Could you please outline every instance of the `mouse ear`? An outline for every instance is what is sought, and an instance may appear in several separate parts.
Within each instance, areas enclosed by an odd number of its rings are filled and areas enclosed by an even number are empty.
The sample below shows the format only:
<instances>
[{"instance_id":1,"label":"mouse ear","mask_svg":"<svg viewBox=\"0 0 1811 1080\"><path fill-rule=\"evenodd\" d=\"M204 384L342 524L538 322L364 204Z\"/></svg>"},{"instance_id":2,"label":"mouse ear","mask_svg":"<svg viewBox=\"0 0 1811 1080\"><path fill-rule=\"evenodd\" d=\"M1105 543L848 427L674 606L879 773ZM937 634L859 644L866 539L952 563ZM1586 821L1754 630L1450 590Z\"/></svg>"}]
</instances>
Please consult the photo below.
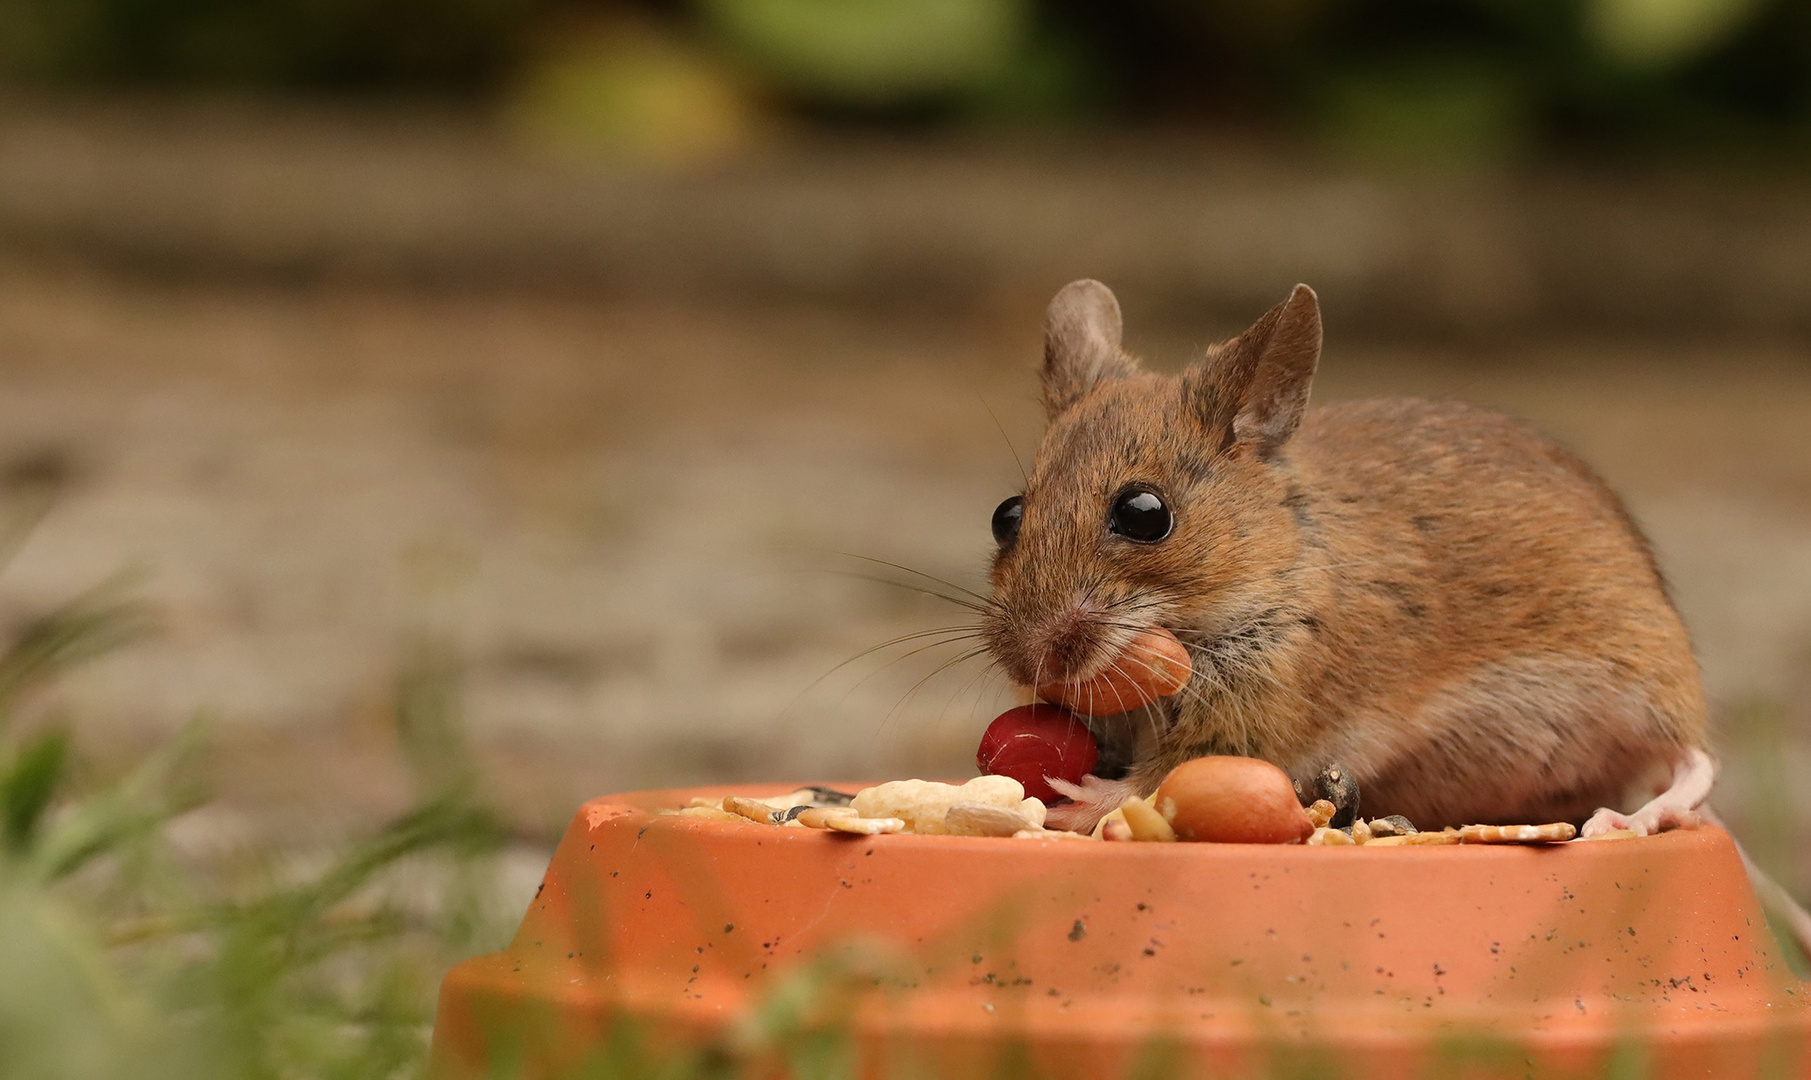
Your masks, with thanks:
<instances>
[{"instance_id":1,"label":"mouse ear","mask_svg":"<svg viewBox=\"0 0 1811 1080\"><path fill-rule=\"evenodd\" d=\"M1047 309L1045 320L1045 354L1042 377L1042 393L1048 417L1054 418L1104 381L1130 376L1137 370L1135 362L1125 356L1120 347L1122 324L1120 307L1112 291L1099 281L1084 279L1070 283L1057 293Z\"/></svg>"},{"instance_id":2,"label":"mouse ear","mask_svg":"<svg viewBox=\"0 0 1811 1080\"><path fill-rule=\"evenodd\" d=\"M1308 286L1298 284L1285 302L1270 310L1237 338L1216 348L1202 363L1184 374L1184 392L1210 431L1221 432L1226 442L1254 441L1262 451L1278 447L1293 434L1305 410L1322 343L1322 326L1317 296Z\"/></svg>"}]
</instances>

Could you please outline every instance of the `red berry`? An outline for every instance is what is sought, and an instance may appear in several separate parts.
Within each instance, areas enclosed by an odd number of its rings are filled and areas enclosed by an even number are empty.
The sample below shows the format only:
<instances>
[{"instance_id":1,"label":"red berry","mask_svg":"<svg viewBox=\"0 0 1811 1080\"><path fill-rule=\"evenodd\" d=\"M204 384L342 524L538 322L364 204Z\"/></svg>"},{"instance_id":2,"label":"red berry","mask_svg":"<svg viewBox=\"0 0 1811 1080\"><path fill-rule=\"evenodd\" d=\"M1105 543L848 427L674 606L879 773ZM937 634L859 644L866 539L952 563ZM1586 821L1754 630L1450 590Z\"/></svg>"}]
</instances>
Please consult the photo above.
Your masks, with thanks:
<instances>
[{"instance_id":1,"label":"red berry","mask_svg":"<svg viewBox=\"0 0 1811 1080\"><path fill-rule=\"evenodd\" d=\"M977 764L983 774L1007 776L1021 782L1027 795L1053 804L1063 798L1044 779L1048 777L1078 783L1093 770L1098 760L1098 746L1084 723L1064 708L1041 703L1014 708L998 716L987 728L977 753Z\"/></svg>"}]
</instances>

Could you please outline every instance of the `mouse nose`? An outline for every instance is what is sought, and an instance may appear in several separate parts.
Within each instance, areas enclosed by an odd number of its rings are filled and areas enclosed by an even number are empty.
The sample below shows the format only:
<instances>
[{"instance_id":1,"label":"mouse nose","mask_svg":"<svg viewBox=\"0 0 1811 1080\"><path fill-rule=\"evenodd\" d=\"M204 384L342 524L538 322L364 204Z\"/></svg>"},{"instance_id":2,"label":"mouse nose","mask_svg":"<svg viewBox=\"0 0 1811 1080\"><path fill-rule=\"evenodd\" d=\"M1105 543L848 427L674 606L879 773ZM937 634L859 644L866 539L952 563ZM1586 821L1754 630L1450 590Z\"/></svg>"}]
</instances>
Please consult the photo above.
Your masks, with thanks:
<instances>
[{"instance_id":1,"label":"mouse nose","mask_svg":"<svg viewBox=\"0 0 1811 1080\"><path fill-rule=\"evenodd\" d=\"M1040 683L1072 681L1093 659L1098 647L1099 629L1092 613L1072 606L1056 613L1047 619L1029 644L1034 670L1030 674Z\"/></svg>"}]
</instances>

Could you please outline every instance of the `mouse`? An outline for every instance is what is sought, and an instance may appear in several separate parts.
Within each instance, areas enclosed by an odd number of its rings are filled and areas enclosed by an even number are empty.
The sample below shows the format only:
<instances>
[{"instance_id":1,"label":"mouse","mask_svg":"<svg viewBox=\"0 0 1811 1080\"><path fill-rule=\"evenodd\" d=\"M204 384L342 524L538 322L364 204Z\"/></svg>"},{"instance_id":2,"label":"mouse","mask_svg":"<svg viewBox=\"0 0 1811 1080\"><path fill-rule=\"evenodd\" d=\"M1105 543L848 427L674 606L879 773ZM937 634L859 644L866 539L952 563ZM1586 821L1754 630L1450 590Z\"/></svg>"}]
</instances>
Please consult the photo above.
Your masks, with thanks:
<instances>
[{"instance_id":1,"label":"mouse","mask_svg":"<svg viewBox=\"0 0 1811 1080\"><path fill-rule=\"evenodd\" d=\"M1690 639L1649 543L1613 489L1574 453L1516 418L1461 402L1404 398L1308 404L1324 341L1318 296L1303 284L1236 337L1212 346L1177 374L1153 373L1123 349L1121 306L1105 284L1082 279L1059 290L1045 314L1041 394L1047 424L1022 488L994 510L990 600L982 616L982 637L994 663L1022 687L1085 683L1115 664L1138 636L1161 628L1186 647L1193 670L1177 692L1127 713L1088 721L1102 747L1102 765L1081 782L1055 785L1072 800L1050 808L1050 826L1086 830L1130 795L1150 796L1168 772L1191 758L1229 753L1272 761L1301 785L1335 766L1356 780L1367 816L1400 815L1422 829L1471 824L1573 822L1589 837L1624 829L1640 835L1696 824L1716 771L1707 743L1708 709Z\"/></svg>"}]
</instances>

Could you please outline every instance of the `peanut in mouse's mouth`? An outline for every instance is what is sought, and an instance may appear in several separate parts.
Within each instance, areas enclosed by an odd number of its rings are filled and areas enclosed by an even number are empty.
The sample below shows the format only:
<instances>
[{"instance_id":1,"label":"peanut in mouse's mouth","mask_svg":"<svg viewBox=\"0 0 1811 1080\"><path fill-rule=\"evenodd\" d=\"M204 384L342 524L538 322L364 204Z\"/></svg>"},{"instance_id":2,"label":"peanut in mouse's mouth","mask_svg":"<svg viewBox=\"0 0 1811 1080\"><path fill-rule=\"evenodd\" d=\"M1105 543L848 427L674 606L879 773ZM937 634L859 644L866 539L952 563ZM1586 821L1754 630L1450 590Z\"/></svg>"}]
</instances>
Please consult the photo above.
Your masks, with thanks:
<instances>
[{"instance_id":1,"label":"peanut in mouse's mouth","mask_svg":"<svg viewBox=\"0 0 1811 1080\"><path fill-rule=\"evenodd\" d=\"M1180 691L1192 675L1192 666L1188 651L1171 632L1158 628L1141 633L1099 673L1090 679L1078 682L1040 684L1035 690L1042 699L1091 717L1115 715L1143 707Z\"/></svg>"}]
</instances>

